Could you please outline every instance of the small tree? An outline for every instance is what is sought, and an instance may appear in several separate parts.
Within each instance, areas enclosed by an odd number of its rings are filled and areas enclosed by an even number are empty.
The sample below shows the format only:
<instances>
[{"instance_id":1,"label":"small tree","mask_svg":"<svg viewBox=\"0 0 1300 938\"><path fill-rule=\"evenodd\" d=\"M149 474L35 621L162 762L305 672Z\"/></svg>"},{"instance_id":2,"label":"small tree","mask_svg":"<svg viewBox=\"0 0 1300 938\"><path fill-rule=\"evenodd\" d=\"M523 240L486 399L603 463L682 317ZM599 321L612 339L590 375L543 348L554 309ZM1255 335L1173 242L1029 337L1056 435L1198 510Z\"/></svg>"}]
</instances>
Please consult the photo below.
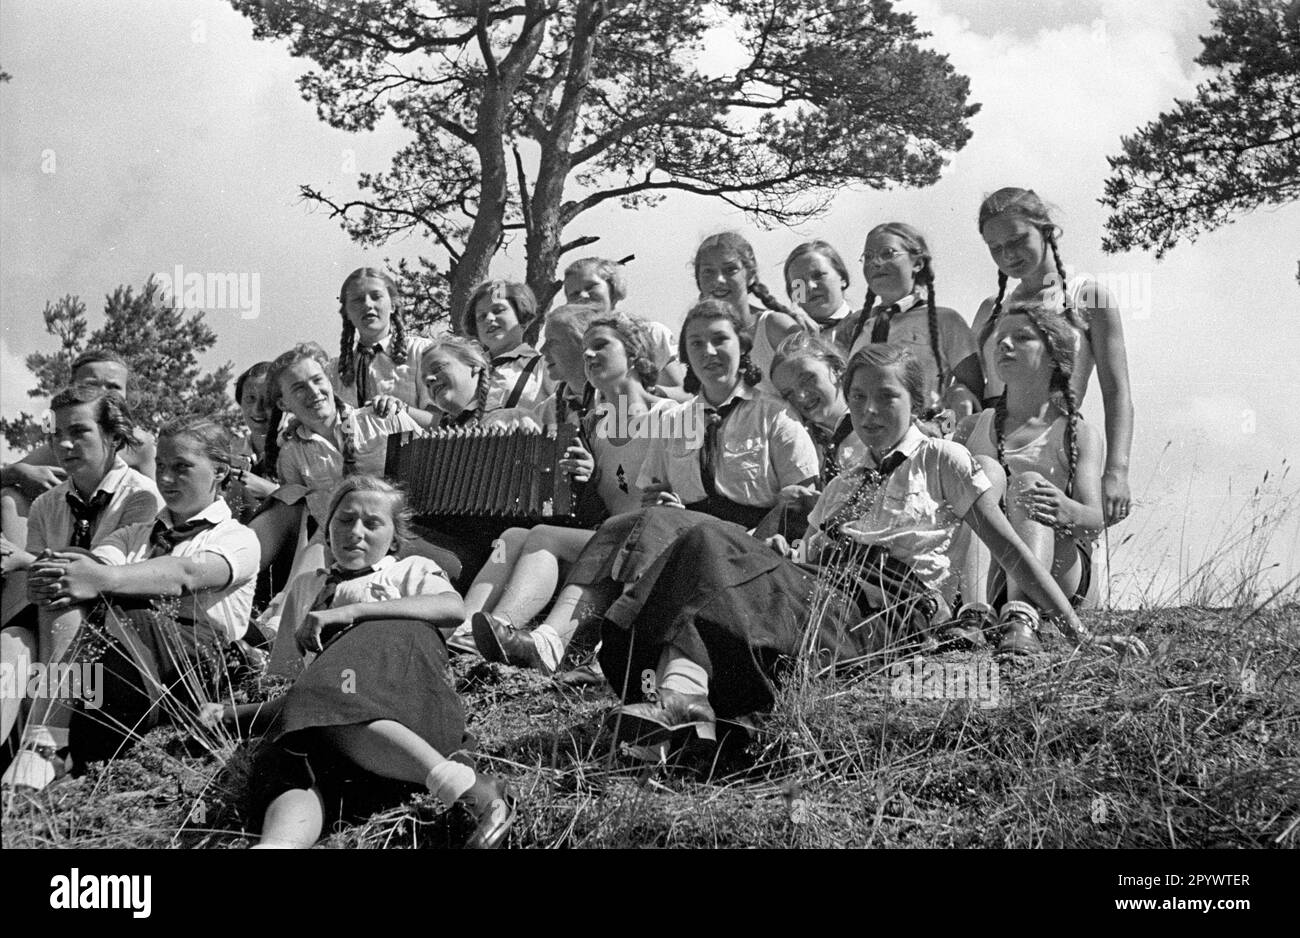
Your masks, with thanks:
<instances>
[{"instance_id":1,"label":"small tree","mask_svg":"<svg viewBox=\"0 0 1300 938\"><path fill-rule=\"evenodd\" d=\"M590 233L570 232L584 213L610 201L631 209L655 204L670 190L712 197L744 210L761 224L801 222L825 210L833 193L849 186L930 185L948 157L969 139L968 83L941 54L919 46L927 35L887 0L375 0L230 0L254 24L255 39L288 39L291 54L310 59L318 68L299 80L301 91L329 125L352 132L371 128L390 110L414 136L385 173L359 175L363 198L340 202L305 184L303 197L339 216L355 241L376 246L409 232L429 237L447 262L422 261L429 276L447 284L423 292L459 312L505 238L517 232L526 238L527 280L545 306L556 288L555 271L562 255L597 240ZM722 74L710 63L706 45L725 32L734 40L736 61Z\"/></svg>"},{"instance_id":2,"label":"small tree","mask_svg":"<svg viewBox=\"0 0 1300 938\"><path fill-rule=\"evenodd\" d=\"M1111 209L1102 246L1110 252L1153 247L1159 259L1180 240L1195 241L1198 236L1228 223L1237 215L1265 205L1281 205L1300 198L1300 0L1210 0L1216 12L1213 34L1202 37L1204 48L1196 62L1219 72L1197 88L1194 100L1175 102L1177 107L1122 141L1123 155L1108 158L1114 174L1106 182L1102 204Z\"/></svg>"},{"instance_id":3,"label":"small tree","mask_svg":"<svg viewBox=\"0 0 1300 938\"><path fill-rule=\"evenodd\" d=\"M184 415L207 415L234 429L239 426L239 415L225 389L232 376L232 365L227 362L212 372L200 372L197 357L217 343L217 335L203 320L203 312L189 314L169 303L155 280L151 277L138 295L128 286L120 286L106 298L104 324L88 336L85 304L77 297L67 295L53 304L47 303L42 314L46 333L59 338L59 349L53 353L38 352L27 355L26 364L37 380L37 386L27 392L31 398L50 398L70 382L71 364L85 349L102 348L119 352L131 366L132 377L128 395L134 417L143 426L153 431L173 417ZM44 434L38 418L24 411L15 420L0 419L0 431L15 450L27 451L40 443Z\"/></svg>"}]
</instances>

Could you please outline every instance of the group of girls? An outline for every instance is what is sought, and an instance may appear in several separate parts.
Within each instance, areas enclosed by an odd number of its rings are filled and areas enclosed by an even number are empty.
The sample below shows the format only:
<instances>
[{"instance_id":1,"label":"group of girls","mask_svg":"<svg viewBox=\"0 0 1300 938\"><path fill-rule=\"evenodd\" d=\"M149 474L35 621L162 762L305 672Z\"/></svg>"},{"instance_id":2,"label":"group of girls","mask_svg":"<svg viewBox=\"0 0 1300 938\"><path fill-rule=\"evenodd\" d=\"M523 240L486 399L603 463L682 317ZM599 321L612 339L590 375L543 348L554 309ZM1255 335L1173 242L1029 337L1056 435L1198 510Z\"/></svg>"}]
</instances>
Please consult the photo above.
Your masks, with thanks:
<instances>
[{"instance_id":1,"label":"group of girls","mask_svg":"<svg viewBox=\"0 0 1300 938\"><path fill-rule=\"evenodd\" d=\"M408 335L395 282L377 268L355 270L340 289L341 345L337 359L306 342L240 376L235 393L250 434L240 451L202 420L162 430L155 490L118 457L134 441L126 402L111 390L73 390L55 400L55 454L70 479L36 498L30 517L46 519L4 562L27 573L28 618L4 631L6 661L66 658L101 595L123 609L106 639L75 651L111 663L138 699L111 719L32 706L7 782L35 787L128 739L188 661L201 676L190 696L202 722L234 722L262 735L258 793L264 846L311 845L358 788L425 786L447 805L464 804L477 821L472 845L499 844L515 815L509 788L470 766L464 712L446 672L448 653L468 653L557 675L578 632L599 640L599 666L620 697L632 751L656 759L685 738L716 739L717 725L771 706L780 661L809 654L829 668L914 648L997 643L1001 653L1037 653L1052 621L1072 639L1142 653L1137 638L1089 635L1075 612L1091 586L1090 541L1127 514L1132 409L1119 313L1098 288L1066 281L1057 226L1032 190L1002 189L985 199L977 221L997 269L997 294L978 309L973 326L937 300L935 264L922 233L900 222L870 229L862 258L868 300L856 313L843 297L851 279L842 257L824 240L798 245L783 265L788 307L761 282L753 247L734 231L706 238L693 258L699 298L683 318L678 336L621 308L629 293L619 264L590 257L564 271L564 302L541 318L527 285L491 280L474 289L452 335ZM455 427L539 428L564 422L579 430L562 463L591 507L587 526L497 530L413 528L401 489L382 479L389 435ZM287 695L265 705L221 705L220 651L231 642L270 647L270 668L297 677ZM101 509L85 532L78 507L134 483L141 518ZM1078 408L1095 365L1105 405L1105 434L1083 422ZM138 598L179 595L192 605L171 619ZM641 433L646 422L700 432ZM6 701L5 733L21 719ZM99 439L91 456L77 434ZM525 340L540 326L540 351Z\"/></svg>"}]
</instances>

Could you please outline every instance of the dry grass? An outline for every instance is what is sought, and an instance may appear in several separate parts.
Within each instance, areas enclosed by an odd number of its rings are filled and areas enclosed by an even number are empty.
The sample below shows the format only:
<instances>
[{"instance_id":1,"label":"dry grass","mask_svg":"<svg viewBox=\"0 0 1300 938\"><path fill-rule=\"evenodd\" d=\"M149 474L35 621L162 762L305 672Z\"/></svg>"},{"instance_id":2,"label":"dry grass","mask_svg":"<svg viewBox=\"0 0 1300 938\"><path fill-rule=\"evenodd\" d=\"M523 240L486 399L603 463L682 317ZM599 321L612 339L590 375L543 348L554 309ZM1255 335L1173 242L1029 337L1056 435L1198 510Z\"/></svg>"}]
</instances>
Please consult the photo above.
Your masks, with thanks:
<instances>
[{"instance_id":1,"label":"dry grass","mask_svg":"<svg viewBox=\"0 0 1300 938\"><path fill-rule=\"evenodd\" d=\"M1000 705L986 709L966 700L902 701L891 696L889 671L848 681L824 678L792 683L743 753L730 752L707 783L694 774L639 769L616 756L604 716L614 702L607 690L568 691L528 672L461 659L455 666L483 766L512 780L524 804L510 842L519 847L750 846L1244 847L1295 846L1300 842L1300 606L1273 603L1261 609L1176 609L1093 615L1093 628L1136 632L1154 651L1149 661L1125 660L1059 648L1041 662L1000 667ZM135 751L35 797L17 796L5 807L5 846L68 847L234 847L246 844L247 746L238 740L210 738L200 744L185 729L155 729ZM323 843L332 847L445 847L464 837L463 820L446 815L425 795L338 830ZM934 661L973 661L977 653L950 653Z\"/></svg>"}]
</instances>

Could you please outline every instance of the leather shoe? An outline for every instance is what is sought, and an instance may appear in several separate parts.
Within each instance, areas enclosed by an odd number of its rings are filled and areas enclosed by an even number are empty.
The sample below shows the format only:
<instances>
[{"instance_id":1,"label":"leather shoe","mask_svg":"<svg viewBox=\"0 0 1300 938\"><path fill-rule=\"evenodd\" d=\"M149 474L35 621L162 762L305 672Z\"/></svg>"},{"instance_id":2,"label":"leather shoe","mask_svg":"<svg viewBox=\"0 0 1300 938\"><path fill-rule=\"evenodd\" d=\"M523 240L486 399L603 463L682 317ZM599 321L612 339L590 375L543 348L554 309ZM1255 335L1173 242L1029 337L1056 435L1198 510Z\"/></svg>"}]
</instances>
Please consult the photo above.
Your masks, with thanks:
<instances>
[{"instance_id":1,"label":"leather shoe","mask_svg":"<svg viewBox=\"0 0 1300 938\"><path fill-rule=\"evenodd\" d=\"M996 652L1001 655L1035 655L1043 653L1043 648L1036 634L1039 626L1039 614L1033 606L1019 601L1011 601L1004 606L998 623L1003 633Z\"/></svg>"},{"instance_id":2,"label":"leather shoe","mask_svg":"<svg viewBox=\"0 0 1300 938\"><path fill-rule=\"evenodd\" d=\"M473 613L471 620L475 647L488 662L505 663L520 667L528 667L549 674L551 670L544 666L530 630L517 628L507 620L486 612Z\"/></svg>"},{"instance_id":3,"label":"leather shoe","mask_svg":"<svg viewBox=\"0 0 1300 938\"><path fill-rule=\"evenodd\" d=\"M986 633L994 632L997 624L991 607L984 603L968 603L963 605L954 618L944 626L940 638L942 648L970 649L981 648L986 645Z\"/></svg>"},{"instance_id":4,"label":"leather shoe","mask_svg":"<svg viewBox=\"0 0 1300 938\"><path fill-rule=\"evenodd\" d=\"M629 733L636 742L654 741L682 729L693 727L701 739L716 741L716 715L706 695L687 695L668 688L659 688L657 701L623 705L620 709L621 714L630 721Z\"/></svg>"},{"instance_id":5,"label":"leather shoe","mask_svg":"<svg viewBox=\"0 0 1300 938\"><path fill-rule=\"evenodd\" d=\"M517 801L508 785L500 779L479 773L474 787L485 786L488 790L489 799L485 807L479 809L476 829L465 844L465 849L493 849L501 845L514 821L517 813ZM476 802L464 796L461 800L472 812Z\"/></svg>"}]
</instances>

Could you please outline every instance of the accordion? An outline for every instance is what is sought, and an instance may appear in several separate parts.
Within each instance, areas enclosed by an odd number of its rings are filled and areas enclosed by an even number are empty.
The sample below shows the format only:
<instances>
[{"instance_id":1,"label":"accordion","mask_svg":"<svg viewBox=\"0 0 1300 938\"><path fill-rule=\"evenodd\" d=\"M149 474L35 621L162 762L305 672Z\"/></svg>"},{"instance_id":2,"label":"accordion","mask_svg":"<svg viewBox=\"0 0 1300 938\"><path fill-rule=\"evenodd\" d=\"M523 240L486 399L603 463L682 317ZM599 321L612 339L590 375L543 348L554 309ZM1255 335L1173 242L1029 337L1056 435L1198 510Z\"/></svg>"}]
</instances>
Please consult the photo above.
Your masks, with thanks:
<instances>
[{"instance_id":1,"label":"accordion","mask_svg":"<svg viewBox=\"0 0 1300 938\"><path fill-rule=\"evenodd\" d=\"M595 522L579 510L578 485L557 465L579 436L579 427L563 424L544 431L473 427L438 430L427 435L395 434L389 437L385 474L408 490L410 511L419 519L478 519L522 526L538 524L583 525Z\"/></svg>"}]
</instances>

